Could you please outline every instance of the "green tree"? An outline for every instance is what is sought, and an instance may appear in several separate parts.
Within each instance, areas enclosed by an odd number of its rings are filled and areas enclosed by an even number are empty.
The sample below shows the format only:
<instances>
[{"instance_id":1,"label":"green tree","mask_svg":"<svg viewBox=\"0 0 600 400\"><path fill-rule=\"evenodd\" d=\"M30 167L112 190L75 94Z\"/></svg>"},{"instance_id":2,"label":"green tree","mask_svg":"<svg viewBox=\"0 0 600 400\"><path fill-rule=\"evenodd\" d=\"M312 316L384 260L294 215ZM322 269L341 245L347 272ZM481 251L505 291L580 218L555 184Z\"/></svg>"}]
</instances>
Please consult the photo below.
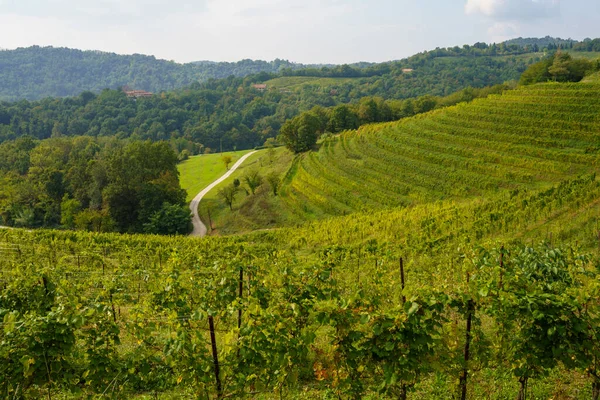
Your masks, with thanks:
<instances>
[{"instance_id":1,"label":"green tree","mask_svg":"<svg viewBox=\"0 0 600 400\"><path fill-rule=\"evenodd\" d=\"M262 177L257 169L253 169L248 172L243 178L248 187L253 195L254 195L257 188L261 185L263 181Z\"/></svg>"},{"instance_id":2,"label":"green tree","mask_svg":"<svg viewBox=\"0 0 600 400\"><path fill-rule=\"evenodd\" d=\"M223 188L218 191L218 194L229 207L232 212L233 210L233 203L238 192L238 187L237 187L232 184L227 186Z\"/></svg>"},{"instance_id":3,"label":"green tree","mask_svg":"<svg viewBox=\"0 0 600 400\"><path fill-rule=\"evenodd\" d=\"M232 162L232 156L227 154L225 154L221 156L221 160L226 168L226 170L229 170L229 166Z\"/></svg>"},{"instance_id":4,"label":"green tree","mask_svg":"<svg viewBox=\"0 0 600 400\"><path fill-rule=\"evenodd\" d=\"M281 184L281 180L279 175L275 172L272 172L267 175L266 180L269 185L274 196L278 196L278 191Z\"/></svg>"},{"instance_id":5,"label":"green tree","mask_svg":"<svg viewBox=\"0 0 600 400\"><path fill-rule=\"evenodd\" d=\"M61 203L61 224L66 227L71 229L75 227L75 218L76 214L80 212L81 208L81 204L78 200L70 198L68 195L65 195Z\"/></svg>"},{"instance_id":6,"label":"green tree","mask_svg":"<svg viewBox=\"0 0 600 400\"><path fill-rule=\"evenodd\" d=\"M320 125L320 120L310 112L308 113L304 113L299 116L287 121L282 127L280 133L281 138L286 147L295 153L305 152L311 149L315 145L318 138L318 132Z\"/></svg>"},{"instance_id":7,"label":"green tree","mask_svg":"<svg viewBox=\"0 0 600 400\"><path fill-rule=\"evenodd\" d=\"M144 233L167 235L178 235L187 234L191 232L193 228L191 221L191 215L187 207L175 204L164 203L161 209L157 211L150 217L149 222L144 224Z\"/></svg>"}]
</instances>

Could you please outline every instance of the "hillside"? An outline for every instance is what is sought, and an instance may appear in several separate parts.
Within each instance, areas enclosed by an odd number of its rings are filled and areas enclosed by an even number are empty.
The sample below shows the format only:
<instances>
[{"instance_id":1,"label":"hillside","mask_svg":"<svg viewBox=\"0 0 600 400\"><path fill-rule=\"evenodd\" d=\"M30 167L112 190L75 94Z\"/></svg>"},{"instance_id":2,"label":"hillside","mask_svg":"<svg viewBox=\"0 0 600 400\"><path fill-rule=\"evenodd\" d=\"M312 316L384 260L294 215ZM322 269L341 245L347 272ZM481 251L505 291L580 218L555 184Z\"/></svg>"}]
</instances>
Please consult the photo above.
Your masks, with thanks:
<instances>
[{"instance_id":1,"label":"hillside","mask_svg":"<svg viewBox=\"0 0 600 400\"><path fill-rule=\"evenodd\" d=\"M597 41L581 42L551 38L517 40L491 45L483 43L430 50L401 60L378 64L365 62L342 66L324 65L305 65L278 59L270 62L247 60L232 63L205 61L183 64L138 54L125 55L96 51L84 51L73 49L35 46L13 50L0 50L0 100L17 101L22 99L35 100L47 97L60 97L75 96L85 91L98 92L106 88L115 89L125 86L154 93L187 87L195 83L232 76L239 77L255 75L254 80L267 80L279 76L299 76L341 78L362 78L385 77L393 70L419 69L416 81L404 83L405 88L400 92L390 96L406 98L425 94L446 95L468 85L476 87L486 86L517 79L520 72L535 59L542 57L545 51L552 51L559 47L583 51L597 51ZM424 84L430 85L432 78L446 80L446 87L425 88ZM387 79L383 83L388 90L393 81ZM459 57L460 61L447 61Z\"/></svg>"},{"instance_id":2,"label":"hillside","mask_svg":"<svg viewBox=\"0 0 600 400\"><path fill-rule=\"evenodd\" d=\"M395 122L369 125L323 139L319 149L293 159L284 149L257 152L246 167L268 171L292 164L275 203L307 223L235 236L202 239L44 230L0 229L0 313L2 328L0 332L0 391L32 398L69 393L92 398L110 389L116 397L198 397L204 395L227 398L396 398L453 399L457 390L477 399L516 398L526 388L531 398L591 398L598 386L593 376L600 350L595 338L600 337L598 246L600 183L595 176L599 165L600 85L593 83L537 84ZM246 197L251 206L261 207L276 196L267 191Z\"/></svg>"},{"instance_id":3,"label":"hillside","mask_svg":"<svg viewBox=\"0 0 600 400\"><path fill-rule=\"evenodd\" d=\"M319 146L319 150L298 156L290 166L277 199L264 193L263 209L256 213L255 224L247 208L259 200L238 203L238 210L220 224L228 225L228 232L245 231L250 227L258 227L270 212L272 217L268 227L278 226L368 210L382 210L447 200L464 201L548 188L563 180L582 174L598 172L600 158L597 133L600 129L600 100L597 83L558 84L549 83L529 86L420 115L397 122L368 125L324 139ZM269 164L265 164L263 175L269 174Z\"/></svg>"},{"instance_id":4,"label":"hillside","mask_svg":"<svg viewBox=\"0 0 600 400\"><path fill-rule=\"evenodd\" d=\"M319 152L306 154L298 161L297 170L285 192L293 209L299 201L313 213L337 215L362 209L405 206L449 198L467 198L501 191L545 187L577 174L596 171L600 164L597 133L600 128L600 100L597 84L574 84L568 85L545 84L508 92L504 94L420 116L397 123L370 126L324 141Z\"/></svg>"},{"instance_id":5,"label":"hillside","mask_svg":"<svg viewBox=\"0 0 600 400\"><path fill-rule=\"evenodd\" d=\"M96 51L83 51L74 49L35 46L13 50L0 50L0 99L9 101L25 99L34 100L49 97L60 97L75 96L84 91L98 92L106 88L116 89L123 86L129 86L134 89L155 92L168 91L211 79L219 79L231 76L241 77L262 72L276 73L284 68L292 70L303 68L320 66L298 64L278 59L270 62L258 60L244 60L237 62L201 62L182 64L139 54L125 55Z\"/></svg>"}]
</instances>

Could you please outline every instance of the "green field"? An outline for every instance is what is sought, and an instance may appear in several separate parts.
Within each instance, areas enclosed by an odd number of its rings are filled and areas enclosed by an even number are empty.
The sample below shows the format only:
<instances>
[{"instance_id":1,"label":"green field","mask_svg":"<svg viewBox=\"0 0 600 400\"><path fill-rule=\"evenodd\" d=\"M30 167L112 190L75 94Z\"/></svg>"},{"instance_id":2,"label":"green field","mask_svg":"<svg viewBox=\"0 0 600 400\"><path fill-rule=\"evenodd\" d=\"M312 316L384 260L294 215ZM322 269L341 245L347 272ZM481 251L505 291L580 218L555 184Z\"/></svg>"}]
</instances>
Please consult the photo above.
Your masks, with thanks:
<instances>
[{"instance_id":1,"label":"green field","mask_svg":"<svg viewBox=\"0 0 600 400\"><path fill-rule=\"evenodd\" d=\"M290 90L295 90L303 86L308 85L323 87L330 87L340 85L357 80L361 78L332 78L310 77L293 76L291 77L280 77L264 82L268 88L274 88L279 90L283 89Z\"/></svg>"},{"instance_id":2,"label":"green field","mask_svg":"<svg viewBox=\"0 0 600 400\"><path fill-rule=\"evenodd\" d=\"M216 153L214 154L206 154L193 156L178 165L178 170L180 174L180 182L181 186L187 193L187 201L191 201L199 192L226 172L226 168L221 159L222 153ZM232 156L232 165L242 156L252 150L245 150L241 151L224 153Z\"/></svg>"},{"instance_id":3,"label":"green field","mask_svg":"<svg viewBox=\"0 0 600 400\"><path fill-rule=\"evenodd\" d=\"M512 399L525 387L531 399L589 399L600 386L600 302L599 240L600 222L600 100L598 83L536 85L391 123L371 125L322 140L319 150L294 157L281 147L270 156L267 149L252 156L230 181L255 168L265 175L274 171L284 177L280 194L274 197L264 184L254 196L241 193L231 213L212 191L206 200L215 221L216 235L204 239L41 230L0 230L1 325L0 334L0 392L6 397L114 398L421 399L455 399L464 388L468 399ZM257 230L248 234L224 236L229 231ZM182 173L191 183L193 167Z\"/></svg>"}]
</instances>

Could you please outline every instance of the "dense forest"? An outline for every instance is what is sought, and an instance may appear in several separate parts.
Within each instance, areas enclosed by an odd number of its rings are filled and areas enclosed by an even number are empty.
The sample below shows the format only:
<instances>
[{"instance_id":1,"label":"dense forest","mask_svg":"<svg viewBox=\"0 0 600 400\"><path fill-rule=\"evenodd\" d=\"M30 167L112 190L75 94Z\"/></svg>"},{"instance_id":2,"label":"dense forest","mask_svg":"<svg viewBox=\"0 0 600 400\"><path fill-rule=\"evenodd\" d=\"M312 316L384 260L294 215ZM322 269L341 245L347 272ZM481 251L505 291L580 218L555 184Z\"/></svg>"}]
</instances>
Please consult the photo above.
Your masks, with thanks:
<instances>
[{"instance_id":1,"label":"dense forest","mask_svg":"<svg viewBox=\"0 0 600 400\"><path fill-rule=\"evenodd\" d=\"M181 64L140 54L126 55L96 51L83 51L74 49L32 46L32 47L0 51L0 99L9 100L27 99L32 100L47 97L59 97L74 96L86 90L97 92L106 88L114 89L127 85L136 89L156 92L180 88L195 82L234 76L240 77L261 72L277 72L284 68L292 70L310 66L277 59L271 62L263 61L244 60L237 62L200 62Z\"/></svg>"},{"instance_id":2,"label":"dense forest","mask_svg":"<svg viewBox=\"0 0 600 400\"><path fill-rule=\"evenodd\" d=\"M37 46L0 51L0 99L12 101L24 99L33 100L49 97L61 97L74 96L84 91L91 91L97 93L106 88L115 89L125 86L140 90L159 92L186 87L194 83L233 76L242 77L263 72L288 76L349 77L384 77L394 70L436 67L443 67L443 63L434 59L452 57L476 57L522 56L531 53L533 58L539 52L561 48L571 48L575 50L596 51L599 47L596 42L587 39L583 42L548 37L543 39L517 39L497 44L477 43L460 47L438 48L402 60L379 64L363 62L350 65L333 66L329 65L305 65L277 59L271 62L247 60L232 63L204 61L182 64L143 55L119 55L112 53ZM478 69L492 61L481 62L470 60L454 67L462 68L471 63ZM485 82L474 86L480 86L499 82ZM444 94L450 93L458 89L454 86ZM411 93L408 97L426 93ZM510 79L519 79L513 75Z\"/></svg>"},{"instance_id":3,"label":"dense forest","mask_svg":"<svg viewBox=\"0 0 600 400\"><path fill-rule=\"evenodd\" d=\"M159 233L164 234L188 233L190 229L190 214L185 204L186 192L180 188L176 166L177 156L166 142L123 141L112 138L95 139L90 137L56 138L40 141L26 136L0 145L0 188L0 223L20 227L54 227L75 228L80 230Z\"/></svg>"}]
</instances>

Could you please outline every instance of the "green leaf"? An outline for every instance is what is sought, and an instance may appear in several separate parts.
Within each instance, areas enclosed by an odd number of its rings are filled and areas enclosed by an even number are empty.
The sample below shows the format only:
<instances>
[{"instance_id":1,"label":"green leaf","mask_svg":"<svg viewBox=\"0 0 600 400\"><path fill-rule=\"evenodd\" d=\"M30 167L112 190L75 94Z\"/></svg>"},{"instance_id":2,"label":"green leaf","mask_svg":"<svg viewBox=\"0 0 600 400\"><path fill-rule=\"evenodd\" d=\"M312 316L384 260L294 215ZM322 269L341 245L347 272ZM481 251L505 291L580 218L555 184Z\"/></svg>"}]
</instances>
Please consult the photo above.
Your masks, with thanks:
<instances>
[{"instance_id":1,"label":"green leaf","mask_svg":"<svg viewBox=\"0 0 600 400\"><path fill-rule=\"evenodd\" d=\"M368 323L370 319L370 315L368 314L362 314L360 318L360 319L361 324L366 324Z\"/></svg>"},{"instance_id":2,"label":"green leaf","mask_svg":"<svg viewBox=\"0 0 600 400\"><path fill-rule=\"evenodd\" d=\"M413 302L407 313L409 315L411 315L418 311L420 307L418 303L414 302Z\"/></svg>"}]
</instances>

